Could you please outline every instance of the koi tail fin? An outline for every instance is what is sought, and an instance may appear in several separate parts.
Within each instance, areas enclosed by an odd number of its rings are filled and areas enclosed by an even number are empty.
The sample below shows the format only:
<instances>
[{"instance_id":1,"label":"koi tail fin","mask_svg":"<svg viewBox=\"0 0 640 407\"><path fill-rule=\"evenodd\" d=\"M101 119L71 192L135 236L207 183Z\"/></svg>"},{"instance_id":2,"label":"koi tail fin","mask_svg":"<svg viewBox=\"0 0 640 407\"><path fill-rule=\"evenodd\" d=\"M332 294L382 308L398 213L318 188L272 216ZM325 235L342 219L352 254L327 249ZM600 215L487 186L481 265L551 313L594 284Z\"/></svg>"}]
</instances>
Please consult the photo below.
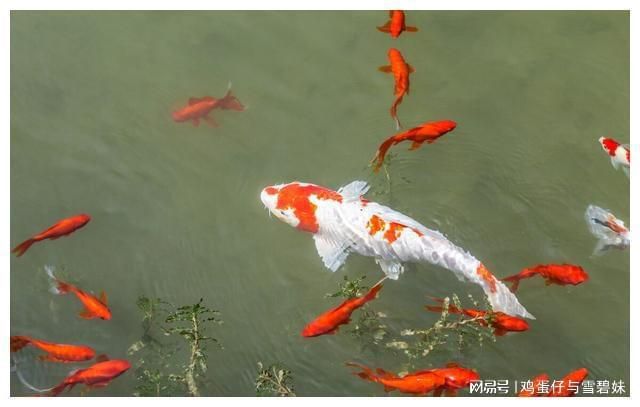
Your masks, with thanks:
<instances>
[{"instance_id":1,"label":"koi tail fin","mask_svg":"<svg viewBox=\"0 0 640 407\"><path fill-rule=\"evenodd\" d=\"M601 255L611 248L618 248L623 249L629 246L629 238L627 233L619 233L613 230L612 226L621 230L626 230L623 222L612 216L609 211L594 205L589 205L586 210L585 215L585 219L591 232L598 240L593 253L595 255Z\"/></svg>"},{"instance_id":2,"label":"koi tail fin","mask_svg":"<svg viewBox=\"0 0 640 407\"><path fill-rule=\"evenodd\" d=\"M21 257L30 247L32 244L36 242L36 240L32 238L26 240L14 248L12 249L12 253L16 253L16 257Z\"/></svg>"},{"instance_id":3,"label":"koi tail fin","mask_svg":"<svg viewBox=\"0 0 640 407\"><path fill-rule=\"evenodd\" d=\"M49 290L52 294L63 295L69 293L71 290L71 285L61 281L56 278L53 272L54 268L48 265L45 265L45 270L47 274L51 281L51 286Z\"/></svg>"},{"instance_id":4,"label":"koi tail fin","mask_svg":"<svg viewBox=\"0 0 640 407\"><path fill-rule=\"evenodd\" d=\"M10 339L10 346L11 352L15 352L19 351L31 342L31 338L24 336L11 336Z\"/></svg>"},{"instance_id":5,"label":"koi tail fin","mask_svg":"<svg viewBox=\"0 0 640 407\"><path fill-rule=\"evenodd\" d=\"M374 158L373 158L371 162L374 166L373 172L377 172L379 170L383 163L386 155L391 146L395 144L395 136L391 136L382 143L379 147Z\"/></svg>"},{"instance_id":6,"label":"koi tail fin","mask_svg":"<svg viewBox=\"0 0 640 407\"><path fill-rule=\"evenodd\" d=\"M401 126L400 120L399 119L397 115L397 109L398 105L402 102L404 96L404 92L403 94L398 95L394 101L392 105L390 110L391 116L395 121L396 126L396 130L400 130Z\"/></svg>"},{"instance_id":7,"label":"koi tail fin","mask_svg":"<svg viewBox=\"0 0 640 407\"><path fill-rule=\"evenodd\" d=\"M237 98L232 94L231 89L231 82L229 82L228 90L224 97L222 98L220 103L221 109L239 111L243 111L245 108Z\"/></svg>"}]
</instances>

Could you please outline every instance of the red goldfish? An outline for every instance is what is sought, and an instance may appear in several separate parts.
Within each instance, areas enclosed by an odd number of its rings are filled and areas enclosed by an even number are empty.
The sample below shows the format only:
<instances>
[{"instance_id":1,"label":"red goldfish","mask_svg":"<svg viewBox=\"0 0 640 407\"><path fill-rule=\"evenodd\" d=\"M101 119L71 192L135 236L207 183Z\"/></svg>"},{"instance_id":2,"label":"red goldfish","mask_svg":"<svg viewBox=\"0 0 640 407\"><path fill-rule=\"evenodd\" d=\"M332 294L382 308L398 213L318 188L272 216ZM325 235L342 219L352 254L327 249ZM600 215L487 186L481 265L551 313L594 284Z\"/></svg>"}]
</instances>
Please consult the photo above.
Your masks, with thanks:
<instances>
[{"instance_id":1,"label":"red goldfish","mask_svg":"<svg viewBox=\"0 0 640 407\"><path fill-rule=\"evenodd\" d=\"M491 316L491 325L494 329L494 334L497 336L502 336L509 332L520 332L529 330L529 325L527 321L521 318L509 315L502 312L496 312L490 313L487 311L471 309L459 309L453 305L449 305L449 313L462 313L472 318L480 317ZM429 311L438 312L442 312L443 307L433 306L425 306ZM485 327L487 322L482 319L477 322ZM434 299L439 302L443 301L440 299Z\"/></svg>"},{"instance_id":2,"label":"red goldfish","mask_svg":"<svg viewBox=\"0 0 640 407\"><path fill-rule=\"evenodd\" d=\"M413 67L407 63L405 61L400 51L394 48L388 50L389 65L379 67L379 71L387 73L392 73L394 77L394 91L395 99L390 110L392 118L395 120L397 129L399 129L401 125L397 115L397 107L402 101L405 94L409 94L410 83L409 80L409 75L415 71Z\"/></svg>"},{"instance_id":3,"label":"red goldfish","mask_svg":"<svg viewBox=\"0 0 640 407\"><path fill-rule=\"evenodd\" d=\"M92 359L95 355L95 351L89 347L80 345L58 344L48 342L41 340L35 339L25 336L10 336L11 352L16 352L30 344L46 352L48 355L41 355L40 359L45 361L56 362L63 362L61 363L84 361Z\"/></svg>"},{"instance_id":4,"label":"red goldfish","mask_svg":"<svg viewBox=\"0 0 640 407\"><path fill-rule=\"evenodd\" d=\"M86 225L91 219L90 215L81 214L57 221L54 225L30 238L20 244L13 249L12 252L17 254L17 257L22 256L29 248L33 243L48 239L54 240L60 237L66 236Z\"/></svg>"},{"instance_id":5,"label":"red goldfish","mask_svg":"<svg viewBox=\"0 0 640 407\"><path fill-rule=\"evenodd\" d=\"M129 362L125 360L118 360L116 359L99 362L85 369L73 371L58 385L51 389L50 396L57 396L66 388L71 389L78 384L83 384L91 388L98 388L107 386L111 381L128 370L131 366Z\"/></svg>"},{"instance_id":6,"label":"red goldfish","mask_svg":"<svg viewBox=\"0 0 640 407\"><path fill-rule=\"evenodd\" d=\"M588 370L585 368L581 368L567 374L564 378L558 381L551 381L546 373L540 374L533 379L531 388L523 389L518 395L518 397L570 397L574 395L578 392L580 384L585 380L588 375ZM547 385L543 387L548 391L542 391L542 383Z\"/></svg>"},{"instance_id":7,"label":"red goldfish","mask_svg":"<svg viewBox=\"0 0 640 407\"><path fill-rule=\"evenodd\" d=\"M444 368L433 369L430 371L444 378L446 383L434 392L434 396L440 396L443 390L447 396L457 396L457 391L463 388L468 388L471 382L479 380L480 376L475 370L466 368L454 363L450 363Z\"/></svg>"},{"instance_id":8,"label":"red goldfish","mask_svg":"<svg viewBox=\"0 0 640 407\"><path fill-rule=\"evenodd\" d=\"M533 276L538 275L542 276L545 280L546 285L554 284L561 285L577 285L588 280L589 277L585 270L580 266L568 264L550 264L546 265L540 265L530 268L525 268L518 274L503 279L503 281L513 282L511 289L514 293L518 288L520 280L533 277Z\"/></svg>"},{"instance_id":9,"label":"red goldfish","mask_svg":"<svg viewBox=\"0 0 640 407\"><path fill-rule=\"evenodd\" d=\"M382 384L386 392L397 390L403 393L418 395L425 395L430 392L441 388L446 385L446 378L436 373L432 370L425 370L411 373L401 377L381 369L376 369L375 373L368 367L354 363L347 363L347 366L355 367L363 370L354 374L366 380Z\"/></svg>"},{"instance_id":10,"label":"red goldfish","mask_svg":"<svg viewBox=\"0 0 640 407\"><path fill-rule=\"evenodd\" d=\"M418 148L425 142L428 144L434 143L440 137L455 129L457 124L453 121L449 120L440 120L442 121L426 122L421 125L387 138L379 147L372 163L375 163L373 172L377 172L382 165L385 157L390 147L403 141L413 141L410 150L414 150Z\"/></svg>"},{"instance_id":11,"label":"red goldfish","mask_svg":"<svg viewBox=\"0 0 640 407\"><path fill-rule=\"evenodd\" d=\"M301 334L304 337L313 337L328 334L335 334L340 325L346 324L350 322L350 317L353 312L375 298L382 287L381 282L372 287L368 293L363 296L348 299L338 306L322 314L304 328Z\"/></svg>"},{"instance_id":12,"label":"red goldfish","mask_svg":"<svg viewBox=\"0 0 640 407\"><path fill-rule=\"evenodd\" d=\"M214 109L243 111L244 107L236 97L232 95L230 88L224 97L220 99L215 98L210 96L206 96L201 98L189 98L188 105L172 113L173 120L179 122L192 121L193 125L198 127L201 119L214 127L219 126L213 117L208 114Z\"/></svg>"},{"instance_id":13,"label":"red goldfish","mask_svg":"<svg viewBox=\"0 0 640 407\"><path fill-rule=\"evenodd\" d=\"M405 31L410 32L414 32L418 31L418 28L411 26L405 26L405 15L403 11L399 10L393 10L389 12L390 19L382 26L377 27L378 30L386 33L390 33L392 38L397 38L401 33Z\"/></svg>"},{"instance_id":14,"label":"red goldfish","mask_svg":"<svg viewBox=\"0 0 640 407\"><path fill-rule=\"evenodd\" d=\"M111 312L107 305L107 298L105 292L102 291L99 298L97 298L91 294L85 292L77 287L59 280L54 275L51 267L45 266L46 271L53 283L51 290L53 293L61 295L72 293L80 300L84 307L84 310L79 313L80 318L91 319L99 318L103 320L111 320Z\"/></svg>"}]
</instances>

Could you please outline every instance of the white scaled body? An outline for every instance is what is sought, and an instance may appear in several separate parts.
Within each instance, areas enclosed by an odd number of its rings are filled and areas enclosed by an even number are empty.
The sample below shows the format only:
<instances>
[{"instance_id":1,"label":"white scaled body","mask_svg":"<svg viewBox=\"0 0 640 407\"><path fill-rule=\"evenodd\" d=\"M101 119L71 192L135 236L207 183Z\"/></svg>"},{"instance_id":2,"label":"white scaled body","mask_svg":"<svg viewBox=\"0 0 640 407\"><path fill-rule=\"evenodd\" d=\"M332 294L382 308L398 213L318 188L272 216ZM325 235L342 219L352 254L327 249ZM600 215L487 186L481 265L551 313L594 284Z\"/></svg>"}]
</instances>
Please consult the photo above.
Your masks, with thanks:
<instances>
[{"instance_id":1,"label":"white scaled body","mask_svg":"<svg viewBox=\"0 0 640 407\"><path fill-rule=\"evenodd\" d=\"M361 198L368 188L364 181L355 181L335 192L315 185L298 182L268 187L263 190L261 198L266 207L280 219L300 229L312 232L318 252L327 268L334 272L343 265L350 252L374 258L388 278L397 279L404 271L403 262L430 263L452 271L461 280L468 280L482 287L494 309L511 315L533 318L504 284L497 279L471 254L455 245L439 232L429 229L413 219L390 208Z\"/></svg>"}]
</instances>

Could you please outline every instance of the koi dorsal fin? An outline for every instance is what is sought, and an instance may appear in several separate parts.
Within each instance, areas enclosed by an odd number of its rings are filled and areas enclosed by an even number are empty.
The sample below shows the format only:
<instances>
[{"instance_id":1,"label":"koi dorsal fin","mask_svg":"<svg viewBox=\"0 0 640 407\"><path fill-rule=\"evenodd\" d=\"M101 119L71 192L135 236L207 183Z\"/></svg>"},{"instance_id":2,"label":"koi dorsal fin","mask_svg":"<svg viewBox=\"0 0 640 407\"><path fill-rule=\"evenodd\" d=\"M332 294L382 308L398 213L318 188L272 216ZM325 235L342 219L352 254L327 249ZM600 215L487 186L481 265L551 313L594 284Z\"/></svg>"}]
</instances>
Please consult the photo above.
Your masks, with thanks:
<instances>
[{"instance_id":1,"label":"koi dorsal fin","mask_svg":"<svg viewBox=\"0 0 640 407\"><path fill-rule=\"evenodd\" d=\"M195 104L201 101L203 99L199 98L193 98L193 97L188 100L188 104L191 105Z\"/></svg>"},{"instance_id":2,"label":"koi dorsal fin","mask_svg":"<svg viewBox=\"0 0 640 407\"><path fill-rule=\"evenodd\" d=\"M361 196L362 196L368 192L370 186L366 183L368 182L356 180L342 187L337 192L342 195L344 201L346 202L359 200Z\"/></svg>"},{"instance_id":3,"label":"koi dorsal fin","mask_svg":"<svg viewBox=\"0 0 640 407\"><path fill-rule=\"evenodd\" d=\"M104 362L110 360L108 356L105 354L101 354L96 357L96 362Z\"/></svg>"},{"instance_id":4,"label":"koi dorsal fin","mask_svg":"<svg viewBox=\"0 0 640 407\"><path fill-rule=\"evenodd\" d=\"M108 301L107 296L104 290L100 292L99 301L105 305L105 306L108 305Z\"/></svg>"}]
</instances>

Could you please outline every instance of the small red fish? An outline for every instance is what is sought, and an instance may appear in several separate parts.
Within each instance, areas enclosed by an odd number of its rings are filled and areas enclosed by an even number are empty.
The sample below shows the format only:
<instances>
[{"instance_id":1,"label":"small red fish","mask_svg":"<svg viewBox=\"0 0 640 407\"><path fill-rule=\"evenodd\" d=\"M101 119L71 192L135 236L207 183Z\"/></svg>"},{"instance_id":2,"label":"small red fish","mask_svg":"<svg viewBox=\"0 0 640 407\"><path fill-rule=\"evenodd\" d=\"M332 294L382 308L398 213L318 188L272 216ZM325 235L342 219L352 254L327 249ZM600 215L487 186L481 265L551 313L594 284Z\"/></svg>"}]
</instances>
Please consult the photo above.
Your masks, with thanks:
<instances>
[{"instance_id":1,"label":"small red fish","mask_svg":"<svg viewBox=\"0 0 640 407\"><path fill-rule=\"evenodd\" d=\"M614 168L617 169L621 167L627 176L629 176L630 160L630 150L628 145L623 145L611 138L601 137L599 140L600 143L605 152L610 156L611 162Z\"/></svg>"},{"instance_id":2,"label":"small red fish","mask_svg":"<svg viewBox=\"0 0 640 407\"><path fill-rule=\"evenodd\" d=\"M48 355L41 355L40 359L44 361L68 363L69 362L76 362L90 360L95 356L95 351L91 348L87 346L78 345L60 344L52 343L41 340L31 338L27 336L10 336L11 352L16 352L30 344L46 352Z\"/></svg>"},{"instance_id":3,"label":"small red fish","mask_svg":"<svg viewBox=\"0 0 640 407\"><path fill-rule=\"evenodd\" d=\"M588 370L585 368L581 368L567 374L564 378L558 381L551 381L546 373L541 374L537 376L532 380L533 384L532 388L523 389L518 395L518 397L569 397L573 396L578 392L580 384L585 380L588 375ZM548 391L542 391L542 382L547 385L543 387Z\"/></svg>"},{"instance_id":4,"label":"small red fish","mask_svg":"<svg viewBox=\"0 0 640 407\"><path fill-rule=\"evenodd\" d=\"M49 395L53 396L57 396L67 387L70 391L76 384L83 384L90 388L99 388L107 386L111 381L125 372L131 367L130 363L125 360L116 359L99 362L85 369L73 371L58 385L51 389Z\"/></svg>"},{"instance_id":5,"label":"small red fish","mask_svg":"<svg viewBox=\"0 0 640 407\"><path fill-rule=\"evenodd\" d=\"M403 11L399 10L393 10L389 11L389 15L390 19L382 26L378 26L377 29L382 32L389 33L392 38L398 38L401 33L405 31L410 32L414 32L418 31L418 28L413 26L405 26L405 15Z\"/></svg>"},{"instance_id":6,"label":"small red fish","mask_svg":"<svg viewBox=\"0 0 640 407\"><path fill-rule=\"evenodd\" d=\"M449 313L463 313L471 318L484 317L491 314L492 318L490 323L496 336L502 336L509 332L520 332L529 330L529 325L527 321L521 318L509 315L502 312L496 312L490 313L487 311L472 309L459 309L454 305L449 305ZM429 311L438 312L442 312L443 307L439 306L425 306ZM487 324L485 320L478 320L478 323L484 326ZM434 299L439 302L443 301L440 299Z\"/></svg>"},{"instance_id":7,"label":"small red fish","mask_svg":"<svg viewBox=\"0 0 640 407\"><path fill-rule=\"evenodd\" d=\"M549 376L545 373L544 373L537 376L532 379L532 384L531 388L523 389L518 393L518 397L534 397L547 396L549 392L542 392L541 388L544 382L546 384L548 389L550 380Z\"/></svg>"},{"instance_id":8,"label":"small red fish","mask_svg":"<svg viewBox=\"0 0 640 407\"><path fill-rule=\"evenodd\" d=\"M382 165L385 157L390 147L404 141L413 141L410 150L414 150L418 148L425 142L432 144L440 137L450 132L456 128L457 124L451 120L440 120L442 121L426 122L418 126L390 137L383 142L379 147L375 156L372 161L374 163L374 172L377 172Z\"/></svg>"},{"instance_id":9,"label":"small red fish","mask_svg":"<svg viewBox=\"0 0 640 407\"><path fill-rule=\"evenodd\" d=\"M532 277L536 275L542 276L545 280L546 285L554 284L561 285L577 285L587 281L589 277L585 270L580 266L568 264L548 264L546 265L540 265L530 268L525 268L518 274L502 279L505 281L514 283L510 289L514 292L518 289L520 280Z\"/></svg>"},{"instance_id":10,"label":"small red fish","mask_svg":"<svg viewBox=\"0 0 640 407\"><path fill-rule=\"evenodd\" d=\"M425 395L432 391L439 389L446 385L446 378L436 373L432 370L425 370L411 373L401 377L381 369L376 369L375 373L369 367L350 362L346 365L362 369L362 372L353 373L363 379L382 384L386 392L397 390L403 393L418 395Z\"/></svg>"},{"instance_id":11,"label":"small red fish","mask_svg":"<svg viewBox=\"0 0 640 407\"><path fill-rule=\"evenodd\" d=\"M410 86L409 75L415 71L413 67L407 63L405 61L400 51L394 48L388 50L389 65L379 67L379 71L387 73L392 73L394 77L394 91L395 99L390 110L391 116L396 121L396 127L399 129L401 125L397 115L397 107L402 101L405 94L409 94Z\"/></svg>"},{"instance_id":12,"label":"small red fish","mask_svg":"<svg viewBox=\"0 0 640 407\"><path fill-rule=\"evenodd\" d=\"M446 396L456 396L458 391L464 388L468 388L471 382L479 380L480 376L475 370L463 367L455 363L448 363L445 368L430 369L432 372L444 378L446 383L434 392L434 396L440 396L444 390Z\"/></svg>"},{"instance_id":13,"label":"small red fish","mask_svg":"<svg viewBox=\"0 0 640 407\"><path fill-rule=\"evenodd\" d=\"M382 283L378 283L371 288L368 293L363 296L348 299L338 306L322 314L304 328L301 334L304 337L314 337L326 334L335 334L340 325L346 324L350 322L350 317L353 312L375 298L382 287Z\"/></svg>"},{"instance_id":14,"label":"small red fish","mask_svg":"<svg viewBox=\"0 0 640 407\"><path fill-rule=\"evenodd\" d=\"M213 117L208 114L214 109L243 111L244 107L234 95L232 95L230 88L224 97L220 99L215 98L210 96L206 96L201 98L189 98L188 105L172 113L173 120L176 122L192 121L193 125L198 127L201 119L214 127L219 126Z\"/></svg>"},{"instance_id":15,"label":"small red fish","mask_svg":"<svg viewBox=\"0 0 640 407\"><path fill-rule=\"evenodd\" d=\"M51 290L53 293L61 295L67 294L70 292L76 295L76 296L84 306L84 310L79 313L80 318L91 319L99 318L103 320L111 320L111 312L107 305L107 298L105 293L103 290L98 299L94 295L87 293L75 286L61 281L54 276L52 268L45 266L46 271L53 283Z\"/></svg>"},{"instance_id":16,"label":"small red fish","mask_svg":"<svg viewBox=\"0 0 640 407\"><path fill-rule=\"evenodd\" d=\"M18 257L22 256L29 248L33 243L48 239L54 240L70 234L86 225L91 219L90 215L81 214L60 220L52 226L21 243L12 250Z\"/></svg>"}]
</instances>

